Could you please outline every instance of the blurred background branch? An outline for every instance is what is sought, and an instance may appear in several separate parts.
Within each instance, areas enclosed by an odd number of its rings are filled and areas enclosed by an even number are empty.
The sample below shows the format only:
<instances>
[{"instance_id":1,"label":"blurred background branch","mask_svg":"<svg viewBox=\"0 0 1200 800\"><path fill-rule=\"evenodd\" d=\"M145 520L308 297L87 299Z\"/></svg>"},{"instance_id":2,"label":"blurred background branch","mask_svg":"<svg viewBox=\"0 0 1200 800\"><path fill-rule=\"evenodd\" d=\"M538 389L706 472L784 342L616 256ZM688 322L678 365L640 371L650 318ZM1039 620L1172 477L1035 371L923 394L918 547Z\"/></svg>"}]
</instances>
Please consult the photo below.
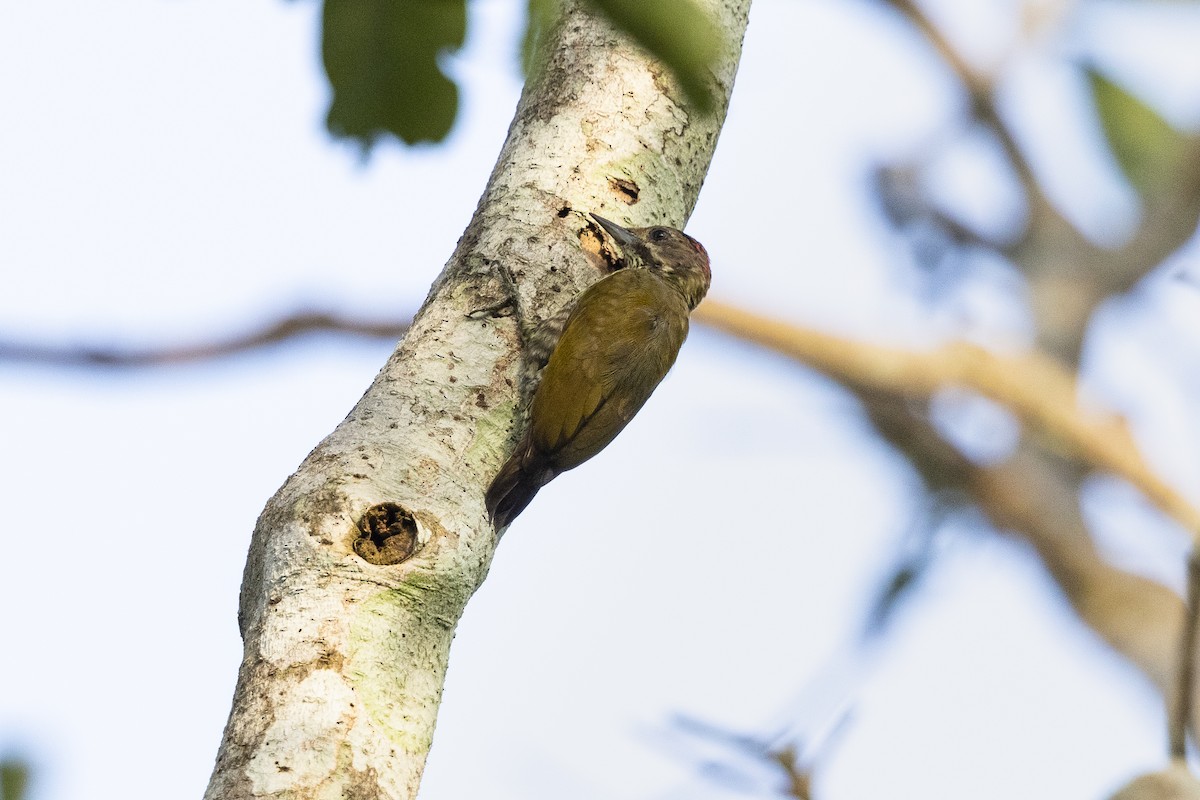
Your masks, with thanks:
<instances>
[{"instance_id":1,"label":"blurred background branch","mask_svg":"<svg viewBox=\"0 0 1200 800\"><path fill-rule=\"evenodd\" d=\"M188 344L133 347L93 343L58 345L26 339L0 337L0 362L6 362L64 368L83 368L128 369L183 365L235 356L316 334L332 334L395 341L404 335L410 323L408 318L393 321L369 320L366 316L310 310L298 310L256 329Z\"/></svg>"}]
</instances>

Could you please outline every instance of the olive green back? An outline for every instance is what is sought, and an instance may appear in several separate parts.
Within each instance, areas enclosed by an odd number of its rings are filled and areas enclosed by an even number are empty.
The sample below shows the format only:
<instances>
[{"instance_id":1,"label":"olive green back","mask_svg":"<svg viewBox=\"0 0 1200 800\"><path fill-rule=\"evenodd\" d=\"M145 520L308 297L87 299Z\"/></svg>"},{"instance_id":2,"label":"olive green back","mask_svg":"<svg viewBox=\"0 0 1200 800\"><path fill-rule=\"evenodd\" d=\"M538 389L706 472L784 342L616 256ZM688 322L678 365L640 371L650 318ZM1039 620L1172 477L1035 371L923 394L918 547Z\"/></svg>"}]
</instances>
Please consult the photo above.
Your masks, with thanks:
<instances>
[{"instance_id":1,"label":"olive green back","mask_svg":"<svg viewBox=\"0 0 1200 800\"><path fill-rule=\"evenodd\" d=\"M559 472L574 468L600 451L625 427L669 371L688 332L688 305L679 291L654 272L646 269L625 269L605 277L582 293L546 366L532 403L530 439L534 449L543 453Z\"/></svg>"}]
</instances>

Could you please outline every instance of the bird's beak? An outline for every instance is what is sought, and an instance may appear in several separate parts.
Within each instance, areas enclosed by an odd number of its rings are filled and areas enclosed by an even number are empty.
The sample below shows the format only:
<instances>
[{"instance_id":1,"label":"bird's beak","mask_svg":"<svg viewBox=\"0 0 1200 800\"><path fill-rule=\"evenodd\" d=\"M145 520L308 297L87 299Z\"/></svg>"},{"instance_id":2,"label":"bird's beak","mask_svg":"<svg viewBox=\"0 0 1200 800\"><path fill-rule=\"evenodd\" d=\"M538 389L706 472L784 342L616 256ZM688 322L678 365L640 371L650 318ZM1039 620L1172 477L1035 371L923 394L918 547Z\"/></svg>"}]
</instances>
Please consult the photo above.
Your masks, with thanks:
<instances>
[{"instance_id":1,"label":"bird's beak","mask_svg":"<svg viewBox=\"0 0 1200 800\"><path fill-rule=\"evenodd\" d=\"M594 213L589 215L611 236L623 247L632 245L637 242L637 237L629 230Z\"/></svg>"}]
</instances>

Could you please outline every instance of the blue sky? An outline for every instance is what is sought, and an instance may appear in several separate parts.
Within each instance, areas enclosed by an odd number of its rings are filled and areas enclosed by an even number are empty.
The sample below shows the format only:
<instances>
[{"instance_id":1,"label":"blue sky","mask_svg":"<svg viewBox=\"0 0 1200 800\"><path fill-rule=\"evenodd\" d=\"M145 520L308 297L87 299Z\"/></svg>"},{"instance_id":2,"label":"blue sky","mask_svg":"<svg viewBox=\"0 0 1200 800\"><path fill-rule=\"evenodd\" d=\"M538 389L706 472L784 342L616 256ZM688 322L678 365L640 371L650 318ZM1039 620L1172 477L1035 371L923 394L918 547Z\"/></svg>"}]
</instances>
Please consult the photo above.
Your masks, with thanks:
<instances>
[{"instance_id":1,"label":"blue sky","mask_svg":"<svg viewBox=\"0 0 1200 800\"><path fill-rule=\"evenodd\" d=\"M942 558L887 639L863 658L853 646L874 593L905 541L915 508L912 480L900 459L872 439L853 404L830 383L699 327L649 406L603 456L554 482L511 529L459 629L423 798L722 798L735 796L673 752L669 721L676 712L754 732L791 719L802 734L827 729L849 699L853 716L818 773L827 797L1097 797L1164 758L1163 719L1153 694L1074 622L1039 569L1018 547L954 519L939 540ZM246 327L302 304L398 316L419 304L470 216L501 144L520 88L514 57L520 2L476 0L467 50L449 62L463 92L462 118L446 145L407 150L385 145L364 165L353 147L330 143L322 126L327 91L317 63L316 5L262 0L43 2L0 6L0 98L7 116L0 157L0 333L58 341L175 342ZM151 372L97 374L0 365L0 474L6 510L0 603L7 654L0 660L0 747L29 755L37 769L36 800L198 796L212 766L240 657L235 601L250 530L265 500L361 395L390 348L363 342L308 340L233 360ZM950 290L936 314L921 301L921 278L873 209L866 187L869 164L903 156L951 126L959 109L947 77L899 21L856 2L757 0L729 119L690 230L714 257L713 296L848 334L922 343L958 331L995 343L1027 342L1030 333L1011 280L987 268ZM1056 199L1097 236L1130 211L1130 199L1071 116L1080 109L1061 57L1105 48L1124 75L1182 125L1200 124L1200 65L1188 51L1200 21L1185 9L1136 25L1113 3L1109 12L1012 69L1013 112L1041 153ZM1095 393L1128 413L1150 456L1194 496L1199 480L1195 376L1197 297L1158 277L1104 313L1087 351ZM1120 485L1100 483L1088 499L1113 553L1174 585L1185 540ZM938 17L982 64L1003 55L1012 2L931 3ZM938 191L988 217L1003 205L1005 186L968 141L935 174ZM1200 270L1193 246L1171 269ZM979 434L1004 440L1003 423Z\"/></svg>"}]
</instances>

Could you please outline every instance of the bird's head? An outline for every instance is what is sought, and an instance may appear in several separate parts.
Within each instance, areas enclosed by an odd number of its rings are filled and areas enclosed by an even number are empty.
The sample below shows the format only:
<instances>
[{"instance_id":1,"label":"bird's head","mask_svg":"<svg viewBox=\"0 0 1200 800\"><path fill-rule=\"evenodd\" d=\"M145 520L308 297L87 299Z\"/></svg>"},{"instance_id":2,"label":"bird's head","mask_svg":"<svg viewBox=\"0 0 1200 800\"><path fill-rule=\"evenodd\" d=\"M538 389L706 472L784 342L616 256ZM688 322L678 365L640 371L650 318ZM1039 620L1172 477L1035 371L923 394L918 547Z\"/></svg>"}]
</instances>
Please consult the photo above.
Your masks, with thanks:
<instances>
[{"instance_id":1,"label":"bird's head","mask_svg":"<svg viewBox=\"0 0 1200 800\"><path fill-rule=\"evenodd\" d=\"M682 294L690 309L694 309L704 297L711 283L711 270L707 251L698 241L677 229L664 226L637 228L625 228L595 214L590 215L621 246L624 256L625 268L642 268L655 271Z\"/></svg>"}]
</instances>

